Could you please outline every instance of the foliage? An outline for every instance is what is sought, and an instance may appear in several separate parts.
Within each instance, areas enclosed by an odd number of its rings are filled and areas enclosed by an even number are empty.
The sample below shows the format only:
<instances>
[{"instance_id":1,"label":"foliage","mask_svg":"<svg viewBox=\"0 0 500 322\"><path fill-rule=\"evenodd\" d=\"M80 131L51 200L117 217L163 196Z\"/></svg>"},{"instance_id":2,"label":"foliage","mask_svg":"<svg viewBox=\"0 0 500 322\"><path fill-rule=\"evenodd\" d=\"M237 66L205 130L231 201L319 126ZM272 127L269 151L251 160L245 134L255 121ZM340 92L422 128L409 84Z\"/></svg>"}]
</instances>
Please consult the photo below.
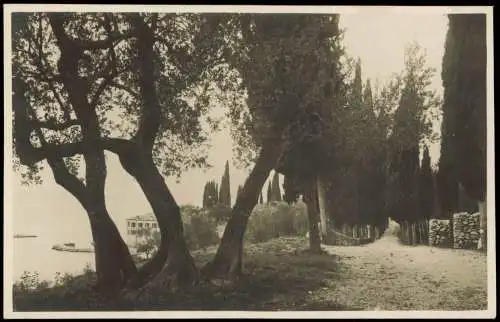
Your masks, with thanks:
<instances>
[{"instance_id":1,"label":"foliage","mask_svg":"<svg viewBox=\"0 0 500 322\"><path fill-rule=\"evenodd\" d=\"M346 102L345 107L340 109L336 112L339 119L333 141L336 153L329 171L325 174L323 179L327 181L328 209L332 210L335 223L341 225L345 223L350 224L382 224L386 219L386 192L388 157L388 139L393 120L393 115L396 108L401 86L397 77L384 84L373 87L369 78L363 87L362 66L359 58L354 66L354 77L350 80L349 74L344 75Z\"/></svg>"},{"instance_id":2,"label":"foliage","mask_svg":"<svg viewBox=\"0 0 500 322\"><path fill-rule=\"evenodd\" d=\"M449 25L445 45L445 51L442 63L442 79L444 91L443 118L443 132L442 151L440 165L447 166L448 175L441 176L449 182L459 180L471 198L484 201L486 188L486 56L486 14L469 14L465 15L449 14Z\"/></svg>"},{"instance_id":3,"label":"foliage","mask_svg":"<svg viewBox=\"0 0 500 322\"><path fill-rule=\"evenodd\" d=\"M14 292L30 292L48 288L51 284L47 281L40 281L39 274L38 272L32 272L24 271L19 280L14 282L13 287Z\"/></svg>"},{"instance_id":4,"label":"foliage","mask_svg":"<svg viewBox=\"0 0 500 322\"><path fill-rule=\"evenodd\" d=\"M226 161L224 173L221 179L221 181L219 193L219 203L220 203L228 207L231 207L231 201L230 184L229 165L228 161Z\"/></svg>"},{"instance_id":5,"label":"foliage","mask_svg":"<svg viewBox=\"0 0 500 322\"><path fill-rule=\"evenodd\" d=\"M204 187L203 200L203 207L205 208L209 208L219 203L219 196L218 189L217 185L215 181L211 180L206 183Z\"/></svg>"},{"instance_id":6,"label":"foliage","mask_svg":"<svg viewBox=\"0 0 500 322\"><path fill-rule=\"evenodd\" d=\"M399 99L399 105L394 116L394 123L389 142L390 179L389 216L399 222L403 220L414 221L427 216L419 210L418 190L419 178L419 159L420 149L425 142L430 142L434 140L431 121L440 102L439 98L434 90L429 89L434 73L434 69L426 67L426 58L418 44L413 43L406 47L405 60L405 67L401 75L402 90Z\"/></svg>"},{"instance_id":7,"label":"foliage","mask_svg":"<svg viewBox=\"0 0 500 322\"><path fill-rule=\"evenodd\" d=\"M159 101L164 119L154 149L155 160L165 175L178 174L184 169L205 164L205 148L206 134L201 127L202 116L214 102L209 97L214 90L213 80L221 75L223 67L219 66L221 54L214 51L214 42L221 40L217 30L213 30L209 43L205 36L207 29L204 15L188 14L151 13L141 16L153 29L156 38L155 51L156 80L159 90ZM112 13L74 13L63 15L65 31L86 49L79 62L81 77L89 84L88 92L100 122L99 127L102 137L130 138L139 124L141 105L135 40L129 21L132 14ZM27 92L30 102L35 102L36 110L31 118L36 117L33 124L41 128L47 142L58 146L72 142L78 142L81 138L79 121L73 121L75 107L61 78L58 62L60 49L50 23L47 13L14 14L13 58L14 76L23 79L28 85ZM79 167L79 161L65 159L66 164L75 172ZM101 41L105 37L117 40L108 46ZM38 167L26 163L31 171L39 171ZM33 143L36 147L40 139L33 134Z\"/></svg>"},{"instance_id":8,"label":"foliage","mask_svg":"<svg viewBox=\"0 0 500 322\"><path fill-rule=\"evenodd\" d=\"M82 280L86 280L85 285L95 281L95 272L91 269L89 264L87 263L83 270L81 275L77 276L67 273L56 272L53 280L41 280L38 272L36 271L32 272L24 271L19 280L14 282L13 289L14 294L19 293L33 293L47 290L51 288L63 288L72 287L77 285L82 286Z\"/></svg>"},{"instance_id":9,"label":"foliage","mask_svg":"<svg viewBox=\"0 0 500 322\"><path fill-rule=\"evenodd\" d=\"M439 209L439 214L435 214L441 219L450 218L452 214L459 211L459 184L456 172L453 165L454 161L448 150L449 148L449 132L444 129L447 121L446 118L443 118L442 128L441 152L438 167L438 171L436 175L436 186Z\"/></svg>"},{"instance_id":10,"label":"foliage","mask_svg":"<svg viewBox=\"0 0 500 322\"><path fill-rule=\"evenodd\" d=\"M184 236L188 247L192 250L198 249L217 244L220 240L217 233L217 222L209 215L207 210L188 205L181 206L181 212L183 223Z\"/></svg>"},{"instance_id":11,"label":"foliage","mask_svg":"<svg viewBox=\"0 0 500 322\"><path fill-rule=\"evenodd\" d=\"M297 201L300 194L300 190L299 183L294 180L293 176L289 175L285 175L284 177L283 188L284 192L283 196L283 200L289 204L291 204Z\"/></svg>"},{"instance_id":12,"label":"foliage","mask_svg":"<svg viewBox=\"0 0 500 322\"><path fill-rule=\"evenodd\" d=\"M435 200L436 193L433 180L433 173L430 160L429 150L427 146L425 146L420 169L419 180L419 195L420 201L419 210L422 218L428 219L434 217L434 208Z\"/></svg>"},{"instance_id":13,"label":"foliage","mask_svg":"<svg viewBox=\"0 0 500 322\"><path fill-rule=\"evenodd\" d=\"M183 231L188 247L192 250L203 248L214 245L220 241L217 232L217 225L227 220L230 215L230 209L220 204L207 209L189 205L184 205L180 207L181 214L183 222ZM147 259L159 248L161 241L161 237L159 232L144 229L144 230L137 232L143 237L137 242L136 251L138 255L145 255Z\"/></svg>"},{"instance_id":14,"label":"foliage","mask_svg":"<svg viewBox=\"0 0 500 322\"><path fill-rule=\"evenodd\" d=\"M304 236L308 231L308 221L306 204L299 202L292 205L282 202L271 202L265 205L256 205L249 220L245 240L255 243L266 241L270 239L282 236Z\"/></svg>"},{"instance_id":15,"label":"foliage","mask_svg":"<svg viewBox=\"0 0 500 322\"><path fill-rule=\"evenodd\" d=\"M221 224L227 222L231 215L231 208L228 207L220 203L208 208L204 209L208 211L207 216L208 216L214 220L217 224Z\"/></svg>"},{"instance_id":16,"label":"foliage","mask_svg":"<svg viewBox=\"0 0 500 322\"><path fill-rule=\"evenodd\" d=\"M148 258L157 250L159 246L161 241L161 237L160 232L156 231L151 232L151 231L146 230L140 234L138 231L138 235L145 237L139 240L136 245L136 253L139 255L143 255Z\"/></svg>"},{"instance_id":17,"label":"foliage","mask_svg":"<svg viewBox=\"0 0 500 322\"><path fill-rule=\"evenodd\" d=\"M309 126L304 121L312 108L322 99L321 91L331 91L332 84L328 78L330 71L319 66L327 57L317 55L318 51L317 43L328 44L335 41L338 31L338 15L318 15L296 14L284 15L240 14L234 20L234 25L237 32L235 37L237 45L232 50L231 59L242 80L240 90L246 102L232 105L230 116L232 127L232 133L236 142L235 148L242 151L237 153L237 159L247 158L246 163L253 161L259 149L266 140L277 140L282 141L281 136L285 134L284 145L293 138L300 138L304 133L303 128Z\"/></svg>"}]
</instances>

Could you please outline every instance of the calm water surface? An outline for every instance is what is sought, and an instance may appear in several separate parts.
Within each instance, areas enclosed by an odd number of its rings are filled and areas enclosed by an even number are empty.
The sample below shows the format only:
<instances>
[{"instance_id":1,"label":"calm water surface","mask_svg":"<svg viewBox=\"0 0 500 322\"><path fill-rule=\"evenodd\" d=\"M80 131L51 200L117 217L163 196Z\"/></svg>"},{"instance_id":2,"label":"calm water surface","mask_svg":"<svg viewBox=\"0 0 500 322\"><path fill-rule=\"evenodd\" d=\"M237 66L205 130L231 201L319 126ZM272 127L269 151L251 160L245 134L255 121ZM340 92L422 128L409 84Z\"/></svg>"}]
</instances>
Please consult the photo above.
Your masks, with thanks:
<instances>
[{"instance_id":1,"label":"calm water surface","mask_svg":"<svg viewBox=\"0 0 500 322\"><path fill-rule=\"evenodd\" d=\"M53 280L56 272L75 274L82 273L87 264L93 269L95 269L94 253L76 253L56 251L50 248L55 244L69 242L75 242L77 247L89 247L91 241L81 238L63 239L55 235L43 234L35 238L14 238L13 265L13 277L14 281L18 281L24 271L32 272L36 271L40 274L40 279Z\"/></svg>"}]
</instances>

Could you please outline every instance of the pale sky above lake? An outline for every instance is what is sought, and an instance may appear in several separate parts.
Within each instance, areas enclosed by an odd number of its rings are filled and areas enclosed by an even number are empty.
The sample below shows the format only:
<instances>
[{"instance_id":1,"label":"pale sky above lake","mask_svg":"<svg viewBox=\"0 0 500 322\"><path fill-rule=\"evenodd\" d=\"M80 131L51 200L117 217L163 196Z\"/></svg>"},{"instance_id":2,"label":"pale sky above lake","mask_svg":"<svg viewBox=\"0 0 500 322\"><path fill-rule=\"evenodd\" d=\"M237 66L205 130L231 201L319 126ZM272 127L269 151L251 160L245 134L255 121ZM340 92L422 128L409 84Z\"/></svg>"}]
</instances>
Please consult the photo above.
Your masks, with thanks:
<instances>
[{"instance_id":1,"label":"pale sky above lake","mask_svg":"<svg viewBox=\"0 0 500 322\"><path fill-rule=\"evenodd\" d=\"M447 29L447 18L443 13L424 14L398 13L386 8L368 9L364 8L353 14L342 14L340 22L342 27L346 29L344 43L350 56L361 58L364 81L369 77L374 83L377 79L383 82L394 73L400 72L403 67L405 45L416 40L427 53L428 66L436 69L433 87L441 93L441 62L444 50L444 42ZM14 232L18 233L45 232L49 233L64 230L69 237L74 233L82 230L82 225L89 226L84 210L71 195L55 183L49 170L43 172L44 181L43 185L26 187L20 185L20 175L14 174L13 190L14 218ZM175 179L167 179L167 183L173 194L179 204L192 204L201 206L203 187L207 180L220 180L226 160L230 161L231 194L233 201L238 186L244 182L248 170L237 169L231 164L232 152L232 142L227 131L212 136L212 147L209 154L209 161L214 167L206 171L196 170L185 172L178 184ZM149 212L150 208L141 190L131 177L122 170L114 154L108 154L108 173L106 193L108 210L118 226L123 231L125 218ZM431 148L432 163L436 163L439 156L439 146L434 144ZM267 183L264 187L264 193L267 188Z\"/></svg>"}]
</instances>

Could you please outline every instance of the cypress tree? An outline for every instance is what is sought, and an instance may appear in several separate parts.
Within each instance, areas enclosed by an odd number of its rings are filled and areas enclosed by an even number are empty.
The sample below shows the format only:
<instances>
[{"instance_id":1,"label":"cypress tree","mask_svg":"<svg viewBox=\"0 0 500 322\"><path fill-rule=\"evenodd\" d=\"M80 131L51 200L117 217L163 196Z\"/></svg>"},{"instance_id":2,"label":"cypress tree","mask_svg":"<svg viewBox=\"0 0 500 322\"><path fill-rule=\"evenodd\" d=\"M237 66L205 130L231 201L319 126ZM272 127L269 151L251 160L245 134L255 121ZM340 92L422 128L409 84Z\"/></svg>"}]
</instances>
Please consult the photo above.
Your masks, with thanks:
<instances>
[{"instance_id":1,"label":"cypress tree","mask_svg":"<svg viewBox=\"0 0 500 322\"><path fill-rule=\"evenodd\" d=\"M219 194L219 184L217 182L213 181L212 182L212 197L215 205L220 203Z\"/></svg>"},{"instance_id":2,"label":"cypress tree","mask_svg":"<svg viewBox=\"0 0 500 322\"><path fill-rule=\"evenodd\" d=\"M204 207L210 208L216 205L218 201L218 193L216 189L216 185L214 181L212 180L211 180L207 182L205 190L206 190L206 196L204 202Z\"/></svg>"},{"instance_id":3,"label":"cypress tree","mask_svg":"<svg viewBox=\"0 0 500 322\"><path fill-rule=\"evenodd\" d=\"M433 74L433 70L425 66L425 56L421 53L418 44L412 44L406 48L405 63L405 68L402 76L403 86L399 100L399 105L394 116L394 124L391 136L391 161L392 179L391 195L392 202L391 217L398 222L405 221L413 222L421 219L419 209L419 182L420 166L419 157L420 145L432 132L432 123L427 120L426 114L430 109L438 107L436 92L428 87Z\"/></svg>"},{"instance_id":4,"label":"cypress tree","mask_svg":"<svg viewBox=\"0 0 500 322\"><path fill-rule=\"evenodd\" d=\"M392 215L393 219L400 223L404 221L414 221L418 216L418 212L417 208L418 204L417 198L419 166L419 151L418 147L419 141L413 111L416 107L415 94L411 88L404 88L401 97L401 101L395 116L395 128L393 134L393 160L391 166L394 179L393 184L395 185L394 190Z\"/></svg>"},{"instance_id":5,"label":"cypress tree","mask_svg":"<svg viewBox=\"0 0 500 322\"><path fill-rule=\"evenodd\" d=\"M447 125L446 129L448 138L449 156L453 161L452 165L457 179L469 197L479 202L481 237L478 247L485 248L486 244L486 226L487 218L485 206L486 202L486 85L487 78L486 61L486 14L449 14L449 28L447 34L442 65L442 78L444 91L443 120Z\"/></svg>"},{"instance_id":6,"label":"cypress tree","mask_svg":"<svg viewBox=\"0 0 500 322\"><path fill-rule=\"evenodd\" d=\"M223 175L221 181L219 193L219 202L227 207L231 207L230 183L229 170L229 165L228 161L226 161L224 174Z\"/></svg>"},{"instance_id":7,"label":"cypress tree","mask_svg":"<svg viewBox=\"0 0 500 322\"><path fill-rule=\"evenodd\" d=\"M385 163L385 156L383 148L385 137L382 136L384 132L379 130L378 127L370 80L368 79L366 83L361 106L361 122L363 125L360 130L357 147L362 156L358 161L360 169L356 173L358 179L359 223L364 224L375 224L385 217L383 208L384 194L384 185L385 177L383 171Z\"/></svg>"},{"instance_id":8,"label":"cypress tree","mask_svg":"<svg viewBox=\"0 0 500 322\"><path fill-rule=\"evenodd\" d=\"M433 176L430 159L429 150L427 146L425 146L422 159L422 163L420 168L419 189L420 208L419 209L421 218L425 218L427 219L433 217L434 203L434 196L435 196L433 180Z\"/></svg>"},{"instance_id":9,"label":"cypress tree","mask_svg":"<svg viewBox=\"0 0 500 322\"><path fill-rule=\"evenodd\" d=\"M447 128L449 120L443 118L441 129L441 136L440 157L438 167L438 171L436 175L436 183L439 213L437 213L435 217L444 219L448 218L459 209L459 187L457 175L453 165L453 157L450 152L449 142L452 135Z\"/></svg>"},{"instance_id":10,"label":"cypress tree","mask_svg":"<svg viewBox=\"0 0 500 322\"><path fill-rule=\"evenodd\" d=\"M483 202L485 198L486 182L486 14L450 14L449 19L449 26L443 59L443 68L442 75L444 91L443 121L447 121L448 127L444 129L450 135L449 146L449 153L453 157L456 173L465 190L470 197Z\"/></svg>"}]
</instances>

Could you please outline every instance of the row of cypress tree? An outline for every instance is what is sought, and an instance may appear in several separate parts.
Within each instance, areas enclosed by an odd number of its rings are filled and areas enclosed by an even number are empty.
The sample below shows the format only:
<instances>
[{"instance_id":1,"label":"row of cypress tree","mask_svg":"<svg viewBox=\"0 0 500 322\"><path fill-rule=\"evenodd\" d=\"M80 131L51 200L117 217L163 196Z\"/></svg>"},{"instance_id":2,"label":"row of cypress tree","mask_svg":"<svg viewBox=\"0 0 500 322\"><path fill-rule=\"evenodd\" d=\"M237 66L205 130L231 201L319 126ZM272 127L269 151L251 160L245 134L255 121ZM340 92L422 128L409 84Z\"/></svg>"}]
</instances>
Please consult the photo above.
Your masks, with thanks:
<instances>
[{"instance_id":1,"label":"row of cypress tree","mask_svg":"<svg viewBox=\"0 0 500 322\"><path fill-rule=\"evenodd\" d=\"M204 208L209 208L219 204L229 208L231 207L230 179L229 170L229 164L226 160L225 169L223 175L221 179L220 187L215 181L211 180L206 183L204 187L203 196L203 204L202 202Z\"/></svg>"},{"instance_id":2,"label":"row of cypress tree","mask_svg":"<svg viewBox=\"0 0 500 322\"><path fill-rule=\"evenodd\" d=\"M222 205L226 207L231 207L230 178L228 161L226 162L225 169L221 180L220 187L214 180L210 180L205 184L203 194L203 208L209 208L213 207L216 205ZM267 203L274 201L281 202L285 196L282 196L279 180L279 175L276 171L267 186ZM262 191L259 198L259 204L264 204ZM240 184L237 191L237 196L241 193L242 187Z\"/></svg>"}]
</instances>

